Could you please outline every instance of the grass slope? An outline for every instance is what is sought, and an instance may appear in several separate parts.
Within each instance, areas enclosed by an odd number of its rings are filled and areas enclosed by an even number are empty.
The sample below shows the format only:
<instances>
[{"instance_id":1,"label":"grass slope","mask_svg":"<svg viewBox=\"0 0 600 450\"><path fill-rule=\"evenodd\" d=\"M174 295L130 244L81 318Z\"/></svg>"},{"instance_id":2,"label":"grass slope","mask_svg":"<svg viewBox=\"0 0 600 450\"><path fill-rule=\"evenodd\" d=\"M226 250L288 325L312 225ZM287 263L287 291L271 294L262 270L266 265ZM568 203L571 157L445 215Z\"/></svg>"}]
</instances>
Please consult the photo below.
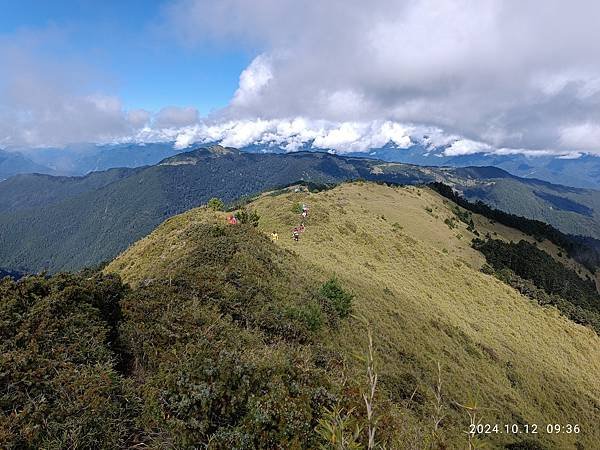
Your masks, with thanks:
<instances>
[{"instance_id":1,"label":"grass slope","mask_svg":"<svg viewBox=\"0 0 600 450\"><path fill-rule=\"evenodd\" d=\"M552 308L542 308L493 277L479 272L484 257L469 246L472 235L460 221L454 229L443 222L454 215L447 201L430 190L411 187L393 188L367 183L351 183L322 193L287 192L277 195L264 195L250 205L261 217L259 228L266 233L279 232L278 245L296 255L300 269L323 281L334 275L355 294L355 314L366 317L373 326L381 390L376 407L382 417L381 432L393 436L393 448L420 448L431 430L431 387L435 382L437 362L441 363L444 416L442 432L449 448L465 448L466 416L454 402L464 403L474 396L482 408L483 423L514 424L538 424L540 433L532 438L550 448L573 448L578 441L585 448L593 448L600 440L597 424L600 417L600 339L592 330L572 323ZM185 235L200 223L224 220L224 214L195 209L170 219L111 263L105 271L119 273L124 280L138 286L152 279L169 277L170 269L185 263L191 250ZM350 356L364 347L365 331L360 322L353 318L330 334L329 345L346 355L349 377L364 379L364 367ZM293 207L298 201L310 205L310 214L300 242L292 242L289 232L300 220ZM579 423L583 432L578 435L547 435L545 430L548 423ZM493 225L481 217L474 217L479 232L506 233L509 240L519 236L518 232ZM485 438L496 448L522 438L501 434Z\"/></svg>"}]
</instances>

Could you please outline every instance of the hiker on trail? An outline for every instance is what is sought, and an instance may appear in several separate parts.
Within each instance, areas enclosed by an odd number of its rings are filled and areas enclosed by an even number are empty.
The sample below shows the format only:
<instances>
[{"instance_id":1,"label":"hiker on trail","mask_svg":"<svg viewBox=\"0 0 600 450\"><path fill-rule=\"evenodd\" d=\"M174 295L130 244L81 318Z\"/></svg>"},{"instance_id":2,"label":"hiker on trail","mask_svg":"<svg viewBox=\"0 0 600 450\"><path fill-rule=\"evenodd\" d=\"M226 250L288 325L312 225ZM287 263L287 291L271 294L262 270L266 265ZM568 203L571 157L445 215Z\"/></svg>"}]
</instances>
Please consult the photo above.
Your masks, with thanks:
<instances>
[{"instance_id":1,"label":"hiker on trail","mask_svg":"<svg viewBox=\"0 0 600 450\"><path fill-rule=\"evenodd\" d=\"M271 234L271 240L274 242L278 241L278 233L275 231L274 230Z\"/></svg>"},{"instance_id":2,"label":"hiker on trail","mask_svg":"<svg viewBox=\"0 0 600 450\"><path fill-rule=\"evenodd\" d=\"M306 204L302 204L302 217L305 218L307 217L309 209Z\"/></svg>"},{"instance_id":3,"label":"hiker on trail","mask_svg":"<svg viewBox=\"0 0 600 450\"><path fill-rule=\"evenodd\" d=\"M306 230L305 229L304 223L301 223L300 227L298 229L300 233L302 233Z\"/></svg>"},{"instance_id":4,"label":"hiker on trail","mask_svg":"<svg viewBox=\"0 0 600 450\"><path fill-rule=\"evenodd\" d=\"M233 225L237 225L238 222L236 217L232 215L228 215L230 216L227 216L227 220L228 224Z\"/></svg>"},{"instance_id":5,"label":"hiker on trail","mask_svg":"<svg viewBox=\"0 0 600 450\"><path fill-rule=\"evenodd\" d=\"M299 241L299 232L298 228L295 228L294 227L292 236L294 241Z\"/></svg>"}]
</instances>

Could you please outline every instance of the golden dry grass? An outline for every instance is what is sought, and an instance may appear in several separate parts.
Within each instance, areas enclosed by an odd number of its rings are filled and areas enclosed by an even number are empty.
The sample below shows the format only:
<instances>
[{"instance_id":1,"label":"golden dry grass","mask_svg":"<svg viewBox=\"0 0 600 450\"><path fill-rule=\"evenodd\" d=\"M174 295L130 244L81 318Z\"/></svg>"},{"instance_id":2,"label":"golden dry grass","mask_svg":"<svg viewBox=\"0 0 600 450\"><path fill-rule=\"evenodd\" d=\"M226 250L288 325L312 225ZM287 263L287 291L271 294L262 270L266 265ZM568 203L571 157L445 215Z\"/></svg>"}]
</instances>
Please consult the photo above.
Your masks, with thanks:
<instances>
[{"instance_id":1,"label":"golden dry grass","mask_svg":"<svg viewBox=\"0 0 600 450\"><path fill-rule=\"evenodd\" d=\"M279 245L295 253L304 267L324 280L335 274L356 296L354 304L356 314L364 316L372 323L382 386L393 396L394 381L409 373L418 380L415 387L426 394L434 379L437 362L441 362L447 406L454 400L462 403L474 395L484 409L484 422L501 424L526 423L539 425L540 434L534 437L554 448L573 448L578 440L588 448L596 448L600 438L600 338L591 330L567 320L555 308L540 307L493 277L479 272L484 257L470 247L471 235L462 223L452 230L443 222L454 215L447 201L430 190L412 187L391 187L359 182L342 185L332 190L314 194L304 191L262 196L250 205L260 214L260 229L269 234L273 231L279 232ZM110 264L105 271L118 271L126 281L133 283L167 273L170 262L186 256L186 243L181 238L188 224L197 221L224 221L224 214L196 209L169 220ZM353 320L345 323L331 338L331 345L341 348L349 355L364 346L365 332L359 321ZM459 412L448 408L448 443L459 448L464 439L459 430L467 427ZM493 232L506 239L519 240L523 234L475 216L476 227L480 233ZM297 201L311 206L305 232L297 243L291 239L291 229L301 221L292 208ZM550 436L543 432L547 423L581 423L582 434ZM497 435L489 438L494 446L514 441L511 436ZM414 420L427 427L426 413ZM357 363L351 370L358 376L363 368Z\"/></svg>"}]
</instances>

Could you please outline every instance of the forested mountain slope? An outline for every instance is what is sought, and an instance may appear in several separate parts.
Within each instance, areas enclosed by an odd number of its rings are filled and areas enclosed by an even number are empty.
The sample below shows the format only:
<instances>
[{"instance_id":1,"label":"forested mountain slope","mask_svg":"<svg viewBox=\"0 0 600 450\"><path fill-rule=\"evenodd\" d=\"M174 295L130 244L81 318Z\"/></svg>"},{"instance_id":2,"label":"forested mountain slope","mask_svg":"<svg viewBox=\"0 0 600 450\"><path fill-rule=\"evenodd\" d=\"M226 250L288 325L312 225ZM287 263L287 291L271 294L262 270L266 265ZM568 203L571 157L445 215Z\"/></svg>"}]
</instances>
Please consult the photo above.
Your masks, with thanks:
<instances>
[{"instance_id":1,"label":"forested mountain slope","mask_svg":"<svg viewBox=\"0 0 600 450\"><path fill-rule=\"evenodd\" d=\"M516 178L497 178L485 183L479 183L472 186L463 185L462 189L466 197L472 200L481 200L495 208L521 216L539 220L550 224L566 233L577 235L590 236L598 238L600 234L600 195L598 191L565 187L536 180L527 180Z\"/></svg>"},{"instance_id":2,"label":"forested mountain slope","mask_svg":"<svg viewBox=\"0 0 600 450\"><path fill-rule=\"evenodd\" d=\"M120 179L135 173L135 169L112 169L104 172L95 172L86 176L76 177L53 176L35 173L31 174L16 175L0 183L0 213L10 213L18 210L42 207L58 203L69 198L75 197L91 191L95 191Z\"/></svg>"}]
</instances>

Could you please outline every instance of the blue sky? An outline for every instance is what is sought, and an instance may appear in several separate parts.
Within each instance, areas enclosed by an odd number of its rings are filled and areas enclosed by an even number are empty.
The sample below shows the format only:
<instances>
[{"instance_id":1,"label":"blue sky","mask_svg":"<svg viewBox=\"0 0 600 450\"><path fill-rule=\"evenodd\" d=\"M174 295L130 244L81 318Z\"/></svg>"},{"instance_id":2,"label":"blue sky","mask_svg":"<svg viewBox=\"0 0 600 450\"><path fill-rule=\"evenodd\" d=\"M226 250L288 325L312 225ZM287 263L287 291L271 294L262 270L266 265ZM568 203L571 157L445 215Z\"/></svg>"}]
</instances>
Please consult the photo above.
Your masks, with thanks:
<instances>
[{"instance_id":1,"label":"blue sky","mask_svg":"<svg viewBox=\"0 0 600 450\"><path fill-rule=\"evenodd\" d=\"M97 70L113 93L118 94L127 109L140 108L156 111L166 105L193 106L203 115L216 108L223 108L231 98L237 87L240 73L249 63L253 56L248 50L222 46L214 47L207 45L191 47L177 43L162 22L165 5L169 2L146 0L106 1L88 0L55 0L51 1L33 0L0 0L0 35L7 39L25 33L46 35L49 31L52 36L50 45L42 45L35 52L46 58L58 60L67 59L84 64Z\"/></svg>"}]
</instances>

